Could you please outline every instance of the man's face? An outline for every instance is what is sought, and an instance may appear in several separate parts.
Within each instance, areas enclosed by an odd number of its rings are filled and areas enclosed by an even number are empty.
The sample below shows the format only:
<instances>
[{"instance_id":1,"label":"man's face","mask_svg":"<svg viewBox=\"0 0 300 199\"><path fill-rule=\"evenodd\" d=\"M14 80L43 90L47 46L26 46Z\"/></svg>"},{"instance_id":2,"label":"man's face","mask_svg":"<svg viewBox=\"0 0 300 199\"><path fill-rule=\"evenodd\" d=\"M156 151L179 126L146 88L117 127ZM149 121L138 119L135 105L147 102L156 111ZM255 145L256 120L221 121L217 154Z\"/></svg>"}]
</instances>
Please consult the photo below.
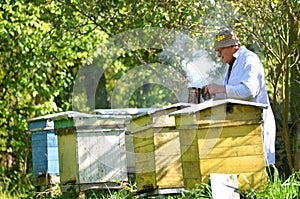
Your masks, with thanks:
<instances>
[{"instance_id":1,"label":"man's face","mask_svg":"<svg viewBox=\"0 0 300 199\"><path fill-rule=\"evenodd\" d=\"M222 58L222 59L224 63L228 63L233 59L233 55L235 51L234 47L232 46L228 47L222 48L217 49L217 56Z\"/></svg>"}]
</instances>

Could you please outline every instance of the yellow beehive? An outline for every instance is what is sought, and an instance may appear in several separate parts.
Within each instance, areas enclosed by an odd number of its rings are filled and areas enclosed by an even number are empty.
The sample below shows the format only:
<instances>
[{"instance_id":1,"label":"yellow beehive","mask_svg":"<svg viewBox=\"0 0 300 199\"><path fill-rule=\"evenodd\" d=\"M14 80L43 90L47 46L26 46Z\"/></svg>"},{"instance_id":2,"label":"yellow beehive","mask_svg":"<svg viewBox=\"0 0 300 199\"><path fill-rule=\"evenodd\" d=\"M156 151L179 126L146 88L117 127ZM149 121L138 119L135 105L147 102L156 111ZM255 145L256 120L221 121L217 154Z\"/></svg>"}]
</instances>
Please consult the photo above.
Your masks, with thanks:
<instances>
[{"instance_id":1,"label":"yellow beehive","mask_svg":"<svg viewBox=\"0 0 300 199\"><path fill-rule=\"evenodd\" d=\"M201 182L209 183L210 173L234 174L238 174L239 189L247 189L250 187L257 188L266 183L265 162L262 139L262 109L265 108L265 105L244 101L228 99L207 101L203 103L178 111L171 113L175 117L176 127L179 131L180 142L182 157L182 163L184 183L185 188L192 188Z\"/></svg>"},{"instance_id":2,"label":"yellow beehive","mask_svg":"<svg viewBox=\"0 0 300 199\"><path fill-rule=\"evenodd\" d=\"M175 121L173 116L169 116L170 113L189 105L185 103L172 104L173 105L156 109L132 118L130 125L130 132L133 133L134 147L136 166L136 181L138 190L142 190L146 188L151 188L155 190L170 188L183 188L183 179L179 138L179 134L175 127Z\"/></svg>"}]
</instances>

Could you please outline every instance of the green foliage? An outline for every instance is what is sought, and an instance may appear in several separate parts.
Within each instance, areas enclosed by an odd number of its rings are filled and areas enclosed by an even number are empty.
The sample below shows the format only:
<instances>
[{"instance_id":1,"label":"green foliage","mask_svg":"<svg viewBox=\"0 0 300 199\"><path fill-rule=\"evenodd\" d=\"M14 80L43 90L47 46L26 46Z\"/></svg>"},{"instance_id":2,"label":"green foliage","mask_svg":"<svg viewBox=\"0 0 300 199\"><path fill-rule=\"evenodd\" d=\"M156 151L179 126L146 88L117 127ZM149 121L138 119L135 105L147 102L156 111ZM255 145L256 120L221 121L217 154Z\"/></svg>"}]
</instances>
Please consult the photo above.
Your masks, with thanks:
<instances>
[{"instance_id":1,"label":"green foliage","mask_svg":"<svg viewBox=\"0 0 300 199\"><path fill-rule=\"evenodd\" d=\"M265 67L268 89L272 105L277 121L277 129L282 135L283 140L290 170L294 168L299 169L297 158L300 158L300 151L292 148L291 141L293 139L291 127L295 126L299 120L300 110L299 96L296 94L299 93L300 67L300 57L299 53L300 35L300 17L299 19L300 6L299 1L291 0L282 1L272 0L265 0L258 2L253 0L247 1L242 0L235 3L237 10L241 15L236 24L242 34L247 35L247 44L252 46L260 55ZM295 153L295 160L290 156Z\"/></svg>"},{"instance_id":2,"label":"green foliage","mask_svg":"<svg viewBox=\"0 0 300 199\"><path fill-rule=\"evenodd\" d=\"M188 190L187 192L183 193L181 198L212 198L212 192L211 187L207 184L201 183L203 184L200 184L196 185L196 188Z\"/></svg>"},{"instance_id":3,"label":"green foliage","mask_svg":"<svg viewBox=\"0 0 300 199\"><path fill-rule=\"evenodd\" d=\"M0 3L0 110L1 114L0 123L0 187L4 194L20 196L24 193L32 192L33 188L29 182L31 171L31 136L27 129L27 119L55 112L66 111L72 109L73 102L77 100L81 103L82 107L109 108L113 106L144 107L160 105L165 105L176 102L179 98L168 81L172 82L177 86L176 91L186 84L184 77L184 73L180 67L182 56L173 56L162 59L164 48L160 46L137 48L140 44L134 44L126 37L120 37L124 32L139 28L150 27L155 27L184 32L199 43L199 47L208 51L210 57L216 57L212 47L213 36L218 27L225 26L236 27L238 35L246 44L263 51L263 59L267 74L269 88L272 92L273 105L278 118L283 124L287 124L287 119L290 114L294 122L298 113L296 95L291 100L295 106L291 113L285 112L289 109L288 102L289 82L293 83L291 93L298 88L299 75L299 1L291 0L284 1L266 0L260 2L252 1L223 1L219 0L201 1L172 0L156 1L105 1L101 0L85 1L74 0L70 1L58 1L42 0L38 1L20 0L8 0ZM83 68L90 74L87 78L103 73L97 84L94 99L87 93L82 92L82 98L88 95L87 99L73 99L73 87L78 71ZM118 38L117 46L106 46L100 54L100 58L109 58L100 61L97 70L90 70L97 47L105 44L111 38ZM150 44L157 37L148 34L145 38L140 37L142 44ZM148 84L140 84L137 88L131 87L130 77L140 82L146 79ZM288 70L292 73L297 81L290 81ZM121 87L126 88L135 88L126 93L125 89L117 89ZM178 48L187 57L189 52ZM160 79L164 79L163 86L158 83ZM130 48L126 48L126 42L130 43ZM142 72L138 70L140 66L144 67ZM224 67L218 67L221 74ZM123 97L129 93L128 97L124 101ZM113 49L124 45L122 49ZM115 104L111 103L114 97ZM108 68L103 67L109 63ZM95 104L90 103L94 100Z\"/></svg>"},{"instance_id":4,"label":"green foliage","mask_svg":"<svg viewBox=\"0 0 300 199\"><path fill-rule=\"evenodd\" d=\"M116 89L116 82L121 83L120 77L125 77L132 69L144 64L149 71L155 71L151 64L157 63L159 54L163 47L145 47L144 43L151 43L152 40L157 38L145 33L144 37L136 35L141 40L138 46L143 48L137 49L132 48L131 40L126 37L122 38L118 34L122 34L138 28L151 27L156 27L173 30L180 31L196 38L195 41L199 43L199 47L210 50L210 56L215 57L215 52L212 51L212 47L213 35L217 27L227 25L231 27L235 17L235 14L230 2L216 1L174 1L170 0L164 1L143 1L130 2L116 1L111 2L95 1L90 2L74 1L65 4L72 10L77 11L95 25L112 38L116 37L120 39L120 47L125 47L124 51L112 60L108 60L105 64L97 64L105 66L109 64L108 68L103 67L98 70L104 69L101 81L106 83L106 86L100 85L97 86L96 96L97 102L93 103L89 92L86 97L82 95L87 89L80 90L78 97L75 101L77 107L81 110L88 110L80 105L85 104L90 108L110 108L115 102L120 107L142 107L156 105L167 105L178 100L178 96L174 97L169 88L164 88L150 83L142 85L140 91L133 92L132 99L124 104L121 96L115 96L113 103L111 97ZM105 59L116 49L104 48L101 44L101 50L102 54L107 54L101 59ZM172 65L174 71L179 71L180 65ZM161 75L159 70L156 75L161 79L165 75ZM167 96L170 96L171 100L164 100ZM126 48L126 42L129 43L130 48ZM146 92L150 89L156 92ZM85 76L83 79L92 79ZM140 73L141 79L143 79L143 75ZM124 45L121 43L124 39ZM143 97L140 97L142 93Z\"/></svg>"},{"instance_id":5,"label":"green foliage","mask_svg":"<svg viewBox=\"0 0 300 199\"><path fill-rule=\"evenodd\" d=\"M75 31L66 29L67 24L75 21L83 23L80 17L75 17L76 13L71 18L63 20L64 8L59 2L54 3L40 2L37 6L34 2L18 1L6 1L1 3L0 10L0 50L1 54L0 61L0 86L1 90L0 99L0 110L1 114L0 125L0 140L1 144L0 159L0 185L5 190L9 190L12 192L24 192L25 186L29 190L29 181L28 174L31 168L31 137L29 132L27 132L27 120L33 117L55 112L69 109L70 105L71 87L79 66L82 65L89 52L103 36L96 30L92 34L86 30L88 26L80 26Z\"/></svg>"},{"instance_id":6,"label":"green foliage","mask_svg":"<svg viewBox=\"0 0 300 199\"><path fill-rule=\"evenodd\" d=\"M272 178L270 179L268 184L266 188L263 192L256 192L255 190L251 190L242 194L243 198L267 199L271 198L273 199L282 198L291 199L298 198L300 193L300 171L292 173L286 180L285 178L281 176L276 168L273 169L274 172Z\"/></svg>"},{"instance_id":7,"label":"green foliage","mask_svg":"<svg viewBox=\"0 0 300 199\"><path fill-rule=\"evenodd\" d=\"M274 172L269 178L268 183L264 191L255 191L254 189L246 190L240 193L240 198L251 199L264 199L270 198L275 199L280 198L293 199L299 197L300 191L300 172L294 172L287 178L279 174L279 173L276 167L273 167L272 170ZM136 186L133 182L133 184L124 184L123 188L118 190L111 190L107 189L103 190L90 190L85 192L80 195L81 198L91 199L102 198L120 199L129 198L141 198L141 196L134 196L133 194L136 190ZM188 198L212 198L212 191L210 185L202 183L203 184L198 184L195 188L187 190L180 194L174 195L166 195L166 198L170 199L177 198L187 199ZM79 197L79 193L73 188L68 189L67 191L63 193L61 192L59 184L58 184L41 191L36 194L35 198L45 198L61 199L74 198ZM18 198L22 197L29 198L26 194L13 196L6 192L1 189L1 193L8 198ZM151 198L159 198L159 196L148 197Z\"/></svg>"}]
</instances>

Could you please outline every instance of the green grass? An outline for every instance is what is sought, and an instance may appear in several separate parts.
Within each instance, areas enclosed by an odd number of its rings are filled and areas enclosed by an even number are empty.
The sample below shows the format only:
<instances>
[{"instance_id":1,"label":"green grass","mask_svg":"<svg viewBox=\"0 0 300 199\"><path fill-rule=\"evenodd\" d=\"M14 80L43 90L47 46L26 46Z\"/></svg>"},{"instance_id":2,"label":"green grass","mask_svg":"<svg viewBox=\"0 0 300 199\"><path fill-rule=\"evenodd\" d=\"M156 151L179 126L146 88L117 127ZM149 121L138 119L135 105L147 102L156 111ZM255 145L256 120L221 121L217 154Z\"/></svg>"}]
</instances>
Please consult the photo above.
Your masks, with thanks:
<instances>
[{"instance_id":1,"label":"green grass","mask_svg":"<svg viewBox=\"0 0 300 199\"><path fill-rule=\"evenodd\" d=\"M300 171L296 172L291 175L285 180L284 180L280 177L277 169L275 167L273 175L269 181L265 190L266 191L260 192L255 192L254 190L250 190L248 193L242 193L244 194L244 198L254 198L261 199L265 198L272 199L300 199Z\"/></svg>"},{"instance_id":2,"label":"green grass","mask_svg":"<svg viewBox=\"0 0 300 199\"><path fill-rule=\"evenodd\" d=\"M270 176L266 189L262 192L256 192L255 190L251 189L246 192L240 193L241 199L245 198L254 199L300 199L300 171L292 173L287 179L279 175L278 171L274 166L274 170ZM50 199L62 199L77 198L78 194L73 188L64 193L61 192L61 189L59 184L47 188L43 188L41 192L29 191L17 191L17 185L13 190L5 189L0 187L0 199L30 198ZM117 190L90 190L79 196L80 198L93 199L105 198L110 199L138 199L142 197L136 196L131 195L136 191L136 184L126 184L123 189ZM212 198L212 192L210 186L207 184L198 184L195 189L190 189L179 195L168 196L165 198L172 199L207 198ZM159 198L157 197L151 197L154 198Z\"/></svg>"}]
</instances>

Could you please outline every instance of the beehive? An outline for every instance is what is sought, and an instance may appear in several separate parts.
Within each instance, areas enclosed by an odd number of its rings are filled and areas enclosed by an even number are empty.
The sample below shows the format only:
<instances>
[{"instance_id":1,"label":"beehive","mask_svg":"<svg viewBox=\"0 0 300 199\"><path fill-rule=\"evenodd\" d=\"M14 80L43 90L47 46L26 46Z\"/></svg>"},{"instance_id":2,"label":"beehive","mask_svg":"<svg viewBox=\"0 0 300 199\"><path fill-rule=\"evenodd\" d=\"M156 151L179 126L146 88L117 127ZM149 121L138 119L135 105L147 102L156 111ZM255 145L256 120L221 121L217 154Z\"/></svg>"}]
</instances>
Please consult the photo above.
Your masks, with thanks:
<instances>
[{"instance_id":1,"label":"beehive","mask_svg":"<svg viewBox=\"0 0 300 199\"><path fill-rule=\"evenodd\" d=\"M133 178L129 180L135 180L135 175L136 171L135 166L135 160L133 142L133 137L128 128L131 118L135 116L152 110L156 108L120 108L116 109L97 109L92 112L98 115L107 115L105 116L111 115L112 117L117 116L123 116L124 118L124 122L123 120L124 125L125 135L125 143L126 163L128 176L132 177Z\"/></svg>"},{"instance_id":2,"label":"beehive","mask_svg":"<svg viewBox=\"0 0 300 199\"><path fill-rule=\"evenodd\" d=\"M29 128L30 133L31 131L32 149L32 156L33 176L32 181L34 186L40 186L49 184L53 184L59 181L59 171L58 150L57 137L54 133L54 124L51 118L55 115L52 114L30 119L28 120Z\"/></svg>"},{"instance_id":3,"label":"beehive","mask_svg":"<svg viewBox=\"0 0 300 199\"><path fill-rule=\"evenodd\" d=\"M208 101L170 114L175 116L176 126L179 132L184 183L185 188L192 188L201 182L208 183L210 173L237 174L240 185L239 189L259 188L264 184L266 179L265 166L265 162L262 139L262 110L266 105L237 100L227 99L222 100Z\"/></svg>"},{"instance_id":4,"label":"beehive","mask_svg":"<svg viewBox=\"0 0 300 199\"><path fill-rule=\"evenodd\" d=\"M169 117L169 113L188 106L188 104L179 103L150 111L132 118L130 125L130 132L133 133L134 147L136 167L136 177L137 189L147 191L146 189L155 190L161 189L182 188L183 186L183 179L180 155L179 134L175 127L175 121L173 116Z\"/></svg>"},{"instance_id":5,"label":"beehive","mask_svg":"<svg viewBox=\"0 0 300 199\"><path fill-rule=\"evenodd\" d=\"M55 118L54 129L55 132L58 136L58 141L60 168L60 179L62 184L67 188L69 184L73 184L80 191L84 191L88 189L109 188L117 188L120 186L114 181L127 181L126 158L125 150L124 125L125 116L99 115L86 114L75 112L65 112Z\"/></svg>"}]
</instances>

